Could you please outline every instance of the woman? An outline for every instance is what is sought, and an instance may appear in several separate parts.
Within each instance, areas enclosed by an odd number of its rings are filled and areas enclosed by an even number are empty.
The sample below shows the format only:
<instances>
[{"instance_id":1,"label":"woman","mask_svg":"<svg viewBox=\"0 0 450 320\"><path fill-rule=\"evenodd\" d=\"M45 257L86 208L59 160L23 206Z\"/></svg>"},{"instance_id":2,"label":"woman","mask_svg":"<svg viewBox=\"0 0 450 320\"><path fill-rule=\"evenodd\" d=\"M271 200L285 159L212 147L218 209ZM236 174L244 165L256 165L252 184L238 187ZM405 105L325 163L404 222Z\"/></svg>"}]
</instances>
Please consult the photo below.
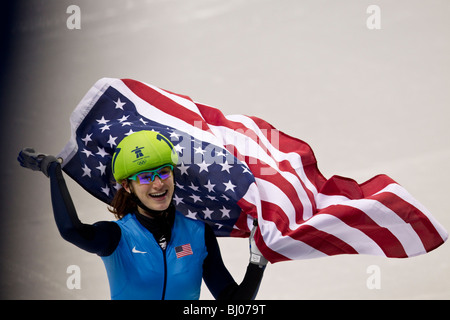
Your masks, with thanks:
<instances>
[{"instance_id":1,"label":"woman","mask_svg":"<svg viewBox=\"0 0 450 320\"><path fill-rule=\"evenodd\" d=\"M122 186L113 199L110 210L120 220L98 222L92 225L84 224L79 220L63 177L60 162L53 156L35 153L33 149L25 149L20 152L18 160L23 167L41 171L50 178L52 202L55 220L60 233L64 239L89 252L97 254L102 258L107 271L112 299L199 299L202 277L215 299L253 299L257 293L267 262L254 244L250 246L251 257L245 277L240 285L235 282L223 263L216 238L211 228L203 222L189 219L177 211L172 201L175 186L173 169L177 162L177 154L169 140L160 134L152 131L140 131L127 136L119 143L113 156L112 167L114 177ZM252 244L255 226L250 237L250 243Z\"/></svg>"}]
</instances>

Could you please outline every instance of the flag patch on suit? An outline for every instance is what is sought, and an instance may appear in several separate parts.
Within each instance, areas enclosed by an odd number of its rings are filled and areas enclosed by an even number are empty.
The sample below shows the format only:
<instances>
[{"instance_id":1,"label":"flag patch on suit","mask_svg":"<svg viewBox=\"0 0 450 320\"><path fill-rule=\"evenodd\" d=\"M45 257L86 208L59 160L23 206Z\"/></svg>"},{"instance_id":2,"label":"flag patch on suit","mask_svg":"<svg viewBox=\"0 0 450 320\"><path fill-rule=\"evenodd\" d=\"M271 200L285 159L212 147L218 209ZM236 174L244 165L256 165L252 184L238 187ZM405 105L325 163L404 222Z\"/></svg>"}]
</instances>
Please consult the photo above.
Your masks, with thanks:
<instances>
[{"instance_id":1,"label":"flag patch on suit","mask_svg":"<svg viewBox=\"0 0 450 320\"><path fill-rule=\"evenodd\" d=\"M192 255L193 253L192 249L190 244L186 244L179 246L175 247L175 251L177 258L180 258L185 256Z\"/></svg>"}]
</instances>

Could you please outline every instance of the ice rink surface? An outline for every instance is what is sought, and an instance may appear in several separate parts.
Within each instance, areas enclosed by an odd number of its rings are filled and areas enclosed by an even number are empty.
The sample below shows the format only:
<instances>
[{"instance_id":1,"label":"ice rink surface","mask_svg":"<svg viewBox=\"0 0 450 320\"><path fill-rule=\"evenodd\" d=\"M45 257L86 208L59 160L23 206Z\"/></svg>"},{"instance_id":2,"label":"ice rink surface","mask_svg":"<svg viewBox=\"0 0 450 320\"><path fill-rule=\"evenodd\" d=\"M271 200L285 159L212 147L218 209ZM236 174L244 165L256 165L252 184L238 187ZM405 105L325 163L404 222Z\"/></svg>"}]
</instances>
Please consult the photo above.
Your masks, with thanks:
<instances>
[{"instance_id":1,"label":"ice rink surface","mask_svg":"<svg viewBox=\"0 0 450 320\"><path fill-rule=\"evenodd\" d=\"M103 264L98 257L82 251L61 239L53 220L48 181L43 175L20 168L15 158L22 147L31 146L42 152L57 154L70 138L69 117L76 105L95 81L103 77L132 78L189 96L198 101L220 108L224 114L254 115L264 119L282 131L308 142L314 150L321 171L327 177L338 175L350 177L361 183L380 173L388 174L428 208L436 219L449 231L450 163L450 2L443 0L343 0L339 1L323 0L95 0L32 0L16 2L16 17L11 25L8 68L2 71L5 80L1 100L1 165L2 207L0 261L2 299L109 299L109 289ZM268 266L257 299L450 299L450 249L447 243L429 254L407 259L391 259L369 256L342 256L279 263ZM68 185L81 220L86 223L114 219L104 204L93 198L67 177ZM219 239L224 261L238 283L242 280L248 261L248 239L227 239ZM67 7L77 4L81 11L81 29L69 29ZM69 289L67 268L72 265L79 266L81 271L81 289ZM381 276L380 288L370 289L371 266L377 266ZM378 5L380 29L370 29L374 13L366 10L372 5ZM213 299L204 286L201 299Z\"/></svg>"}]
</instances>

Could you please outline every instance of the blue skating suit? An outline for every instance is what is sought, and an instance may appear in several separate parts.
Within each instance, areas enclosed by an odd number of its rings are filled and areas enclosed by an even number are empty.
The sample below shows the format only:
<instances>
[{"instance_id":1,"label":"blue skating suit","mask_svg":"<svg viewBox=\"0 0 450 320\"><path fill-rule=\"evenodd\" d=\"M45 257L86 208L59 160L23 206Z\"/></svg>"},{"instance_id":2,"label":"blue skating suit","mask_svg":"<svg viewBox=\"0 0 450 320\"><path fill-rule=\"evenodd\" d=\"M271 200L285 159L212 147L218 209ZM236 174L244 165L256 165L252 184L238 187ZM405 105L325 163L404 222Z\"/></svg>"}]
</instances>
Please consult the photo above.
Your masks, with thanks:
<instances>
[{"instance_id":1,"label":"blue skating suit","mask_svg":"<svg viewBox=\"0 0 450 320\"><path fill-rule=\"evenodd\" d=\"M111 299L131 299L136 300L140 299L157 300L163 299L170 300L199 300L202 279L203 262L207 254L205 242L205 223L185 218L181 213L176 212L174 225L172 231L172 237L164 252L151 233L138 222L134 214L129 214L117 222L121 229L121 238L118 246L112 254L102 258L106 268L111 290Z\"/></svg>"}]
</instances>

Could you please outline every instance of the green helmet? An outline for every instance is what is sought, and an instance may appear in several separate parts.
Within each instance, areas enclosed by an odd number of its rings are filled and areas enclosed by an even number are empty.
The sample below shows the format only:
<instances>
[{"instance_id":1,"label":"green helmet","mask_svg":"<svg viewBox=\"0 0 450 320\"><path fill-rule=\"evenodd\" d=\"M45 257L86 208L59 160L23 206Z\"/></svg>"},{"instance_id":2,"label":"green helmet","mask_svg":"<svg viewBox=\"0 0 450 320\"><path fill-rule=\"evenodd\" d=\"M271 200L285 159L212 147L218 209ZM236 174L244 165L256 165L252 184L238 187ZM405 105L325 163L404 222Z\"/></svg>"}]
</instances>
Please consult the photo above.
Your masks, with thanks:
<instances>
[{"instance_id":1,"label":"green helmet","mask_svg":"<svg viewBox=\"0 0 450 320\"><path fill-rule=\"evenodd\" d=\"M178 160L178 155L172 143L166 137L159 133L152 131L139 131L124 138L118 145L112 159L112 170L115 180L119 182L139 172L156 168L165 164L169 164L176 165Z\"/></svg>"}]
</instances>

